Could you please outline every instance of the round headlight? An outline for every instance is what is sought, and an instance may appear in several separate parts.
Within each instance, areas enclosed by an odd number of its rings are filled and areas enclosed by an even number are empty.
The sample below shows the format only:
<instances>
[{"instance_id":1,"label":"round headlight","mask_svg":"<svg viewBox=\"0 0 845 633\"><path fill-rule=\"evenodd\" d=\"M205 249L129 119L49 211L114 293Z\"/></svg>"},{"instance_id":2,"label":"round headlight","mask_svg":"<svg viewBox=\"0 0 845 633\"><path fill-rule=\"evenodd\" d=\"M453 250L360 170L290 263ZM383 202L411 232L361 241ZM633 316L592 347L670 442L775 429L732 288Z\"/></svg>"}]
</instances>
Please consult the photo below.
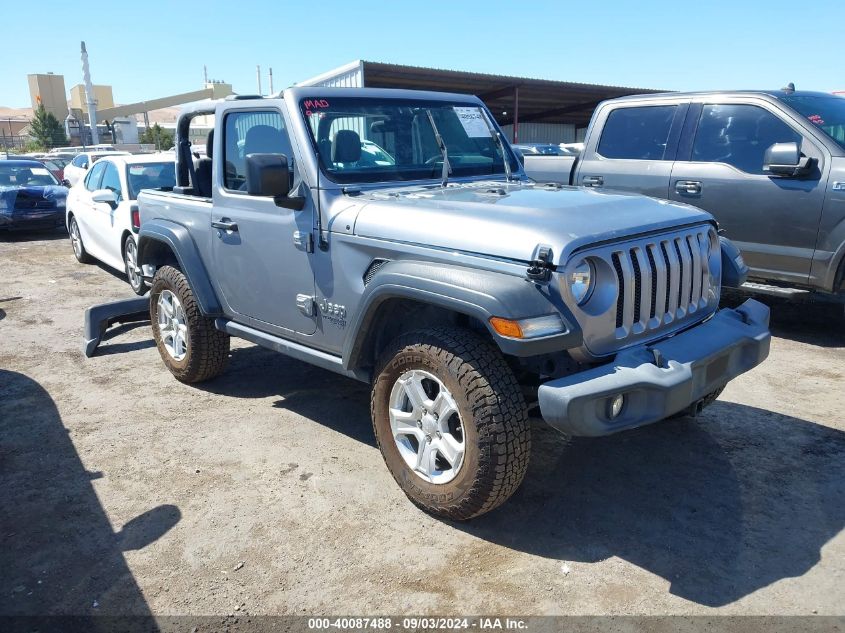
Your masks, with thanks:
<instances>
[{"instance_id":1,"label":"round headlight","mask_svg":"<svg viewBox=\"0 0 845 633\"><path fill-rule=\"evenodd\" d=\"M582 259L573 266L570 266L567 273L567 281L571 292L578 305L583 305L589 298L591 294L593 283L593 266L588 260Z\"/></svg>"}]
</instances>

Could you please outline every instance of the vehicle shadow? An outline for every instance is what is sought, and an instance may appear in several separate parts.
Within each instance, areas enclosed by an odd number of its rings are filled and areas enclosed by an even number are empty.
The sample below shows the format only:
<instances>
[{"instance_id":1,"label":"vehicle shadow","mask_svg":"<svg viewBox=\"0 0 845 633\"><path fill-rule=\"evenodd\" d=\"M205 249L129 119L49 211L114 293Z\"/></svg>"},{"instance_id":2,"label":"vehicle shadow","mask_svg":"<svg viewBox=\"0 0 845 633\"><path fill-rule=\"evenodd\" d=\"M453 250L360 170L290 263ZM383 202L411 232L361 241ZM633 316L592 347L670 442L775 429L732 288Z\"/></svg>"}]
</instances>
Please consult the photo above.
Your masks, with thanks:
<instances>
[{"instance_id":1,"label":"vehicle shadow","mask_svg":"<svg viewBox=\"0 0 845 633\"><path fill-rule=\"evenodd\" d=\"M454 526L480 538L520 551L562 561L598 562L615 555L668 580L673 594L706 606L726 605L779 580L802 575L819 562L821 548L845 527L845 432L797 418L734 403L717 401L697 419L681 418L608 437L567 439L541 422L533 425L532 461L520 490L503 506L490 514ZM234 349L228 373L200 388L219 394L245 398L281 397L273 406L281 406L373 447L367 386L258 347Z\"/></svg>"},{"instance_id":2,"label":"vehicle shadow","mask_svg":"<svg viewBox=\"0 0 845 633\"><path fill-rule=\"evenodd\" d=\"M781 579L803 575L819 561L821 548L845 527L845 432L806 421L735 403L715 402L699 419L677 419L605 438L568 440L545 425L534 427L532 461L522 487L503 508L457 527L477 537L523 552L563 561L596 562L615 555L669 581L671 593L702 605L717 606L728 604Z\"/></svg>"},{"instance_id":3,"label":"vehicle shadow","mask_svg":"<svg viewBox=\"0 0 845 633\"><path fill-rule=\"evenodd\" d=\"M50 396L37 382L18 372L0 370L0 544L0 616L105 615L151 616L149 608L121 552L145 547L162 536L180 520L180 511L175 505L161 505L145 512L125 524L119 532L114 531L91 482L104 474L86 471ZM145 630L157 630L154 621L144 619Z\"/></svg>"},{"instance_id":4,"label":"vehicle shadow","mask_svg":"<svg viewBox=\"0 0 845 633\"><path fill-rule=\"evenodd\" d=\"M369 411L369 391L367 386L357 381L333 373L258 346L250 346L232 350L227 370L223 375L211 381L194 385L199 389L217 394L241 398L265 398L277 396L274 407L289 410L369 446L376 447Z\"/></svg>"}]
</instances>

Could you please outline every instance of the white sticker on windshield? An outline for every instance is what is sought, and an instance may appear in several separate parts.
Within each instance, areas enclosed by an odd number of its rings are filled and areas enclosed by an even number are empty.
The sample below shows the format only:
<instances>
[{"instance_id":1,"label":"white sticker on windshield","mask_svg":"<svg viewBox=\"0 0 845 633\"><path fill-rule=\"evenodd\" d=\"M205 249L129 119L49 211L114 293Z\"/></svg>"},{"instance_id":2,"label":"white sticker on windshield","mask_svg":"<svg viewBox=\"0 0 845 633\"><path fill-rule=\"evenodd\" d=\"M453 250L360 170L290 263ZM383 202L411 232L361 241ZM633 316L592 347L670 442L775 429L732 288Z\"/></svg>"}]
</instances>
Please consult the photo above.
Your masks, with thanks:
<instances>
[{"instance_id":1,"label":"white sticker on windshield","mask_svg":"<svg viewBox=\"0 0 845 633\"><path fill-rule=\"evenodd\" d=\"M30 170L33 175L43 176L47 176L49 175L49 171L45 168L41 167L34 167L30 169Z\"/></svg>"},{"instance_id":2,"label":"white sticker on windshield","mask_svg":"<svg viewBox=\"0 0 845 633\"><path fill-rule=\"evenodd\" d=\"M470 138L488 137L491 135L490 130L483 117L481 110L477 107L453 107L453 108L465 131Z\"/></svg>"}]
</instances>

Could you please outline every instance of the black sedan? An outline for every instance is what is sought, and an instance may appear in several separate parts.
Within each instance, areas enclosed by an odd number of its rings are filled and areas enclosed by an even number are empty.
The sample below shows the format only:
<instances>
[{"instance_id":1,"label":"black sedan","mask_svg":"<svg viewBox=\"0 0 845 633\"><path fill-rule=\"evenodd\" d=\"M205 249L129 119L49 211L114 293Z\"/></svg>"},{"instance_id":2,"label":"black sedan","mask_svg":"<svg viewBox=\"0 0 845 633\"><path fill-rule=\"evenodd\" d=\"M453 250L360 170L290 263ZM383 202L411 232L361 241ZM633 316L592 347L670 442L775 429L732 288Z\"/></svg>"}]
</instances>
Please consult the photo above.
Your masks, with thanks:
<instances>
[{"instance_id":1,"label":"black sedan","mask_svg":"<svg viewBox=\"0 0 845 633\"><path fill-rule=\"evenodd\" d=\"M43 164L34 160L1 160L0 165L0 230L51 228L64 225L67 190Z\"/></svg>"}]
</instances>

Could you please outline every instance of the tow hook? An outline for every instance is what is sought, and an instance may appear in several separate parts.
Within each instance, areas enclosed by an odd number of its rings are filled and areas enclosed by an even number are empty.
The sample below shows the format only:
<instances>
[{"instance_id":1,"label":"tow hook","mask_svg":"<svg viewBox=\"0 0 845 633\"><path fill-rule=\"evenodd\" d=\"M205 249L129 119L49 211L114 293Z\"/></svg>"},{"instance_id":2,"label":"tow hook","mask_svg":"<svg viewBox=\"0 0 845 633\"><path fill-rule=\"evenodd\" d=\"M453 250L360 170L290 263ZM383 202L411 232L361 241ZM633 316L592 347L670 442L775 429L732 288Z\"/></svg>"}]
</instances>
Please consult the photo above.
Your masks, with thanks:
<instances>
[{"instance_id":1,"label":"tow hook","mask_svg":"<svg viewBox=\"0 0 845 633\"><path fill-rule=\"evenodd\" d=\"M551 247L541 245L536 248L534 257L526 271L526 277L529 281L540 282L548 282L551 277L551 273L555 268L552 262L552 251Z\"/></svg>"},{"instance_id":2,"label":"tow hook","mask_svg":"<svg viewBox=\"0 0 845 633\"><path fill-rule=\"evenodd\" d=\"M652 354L653 360L654 365L659 368L665 368L664 358L662 354L659 349L653 348L647 348L650 353Z\"/></svg>"}]
</instances>

